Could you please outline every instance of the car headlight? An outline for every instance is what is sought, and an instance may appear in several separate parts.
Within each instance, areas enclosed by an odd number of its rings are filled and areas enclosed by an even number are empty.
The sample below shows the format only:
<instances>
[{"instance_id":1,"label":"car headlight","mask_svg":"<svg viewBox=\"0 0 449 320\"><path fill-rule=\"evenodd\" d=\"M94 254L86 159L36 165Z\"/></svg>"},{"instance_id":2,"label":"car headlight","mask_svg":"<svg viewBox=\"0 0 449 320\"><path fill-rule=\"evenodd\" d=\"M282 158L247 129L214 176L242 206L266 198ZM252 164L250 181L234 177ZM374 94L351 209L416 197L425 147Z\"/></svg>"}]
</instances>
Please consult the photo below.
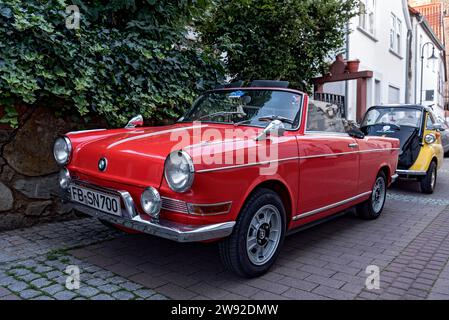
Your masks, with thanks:
<instances>
[{"instance_id":1,"label":"car headlight","mask_svg":"<svg viewBox=\"0 0 449 320\"><path fill-rule=\"evenodd\" d=\"M69 162L71 153L72 151L72 146L70 141L69 138L65 137L60 137L55 140L53 151L54 157L56 161L59 165L65 165Z\"/></svg>"},{"instance_id":2,"label":"car headlight","mask_svg":"<svg viewBox=\"0 0 449 320\"><path fill-rule=\"evenodd\" d=\"M147 187L144 191L141 196L141 205L144 212L148 214L152 217L154 218L158 218L160 213L162 201L159 193L156 189L152 187Z\"/></svg>"},{"instance_id":3,"label":"car headlight","mask_svg":"<svg viewBox=\"0 0 449 320\"><path fill-rule=\"evenodd\" d=\"M436 140L437 140L435 135L431 134L427 134L425 137L425 142L428 144L432 144L436 142Z\"/></svg>"},{"instance_id":4,"label":"car headlight","mask_svg":"<svg viewBox=\"0 0 449 320\"><path fill-rule=\"evenodd\" d=\"M69 170L66 168L64 168L60 170L59 177L59 184L62 189L68 189L71 182L71 178Z\"/></svg>"},{"instance_id":5,"label":"car headlight","mask_svg":"<svg viewBox=\"0 0 449 320\"><path fill-rule=\"evenodd\" d=\"M191 158L186 152L182 151L175 151L170 154L167 158L165 162L165 167L164 172L165 178L169 186L173 191L182 193L188 190L192 186L194 178L194 167L193 162Z\"/></svg>"}]
</instances>

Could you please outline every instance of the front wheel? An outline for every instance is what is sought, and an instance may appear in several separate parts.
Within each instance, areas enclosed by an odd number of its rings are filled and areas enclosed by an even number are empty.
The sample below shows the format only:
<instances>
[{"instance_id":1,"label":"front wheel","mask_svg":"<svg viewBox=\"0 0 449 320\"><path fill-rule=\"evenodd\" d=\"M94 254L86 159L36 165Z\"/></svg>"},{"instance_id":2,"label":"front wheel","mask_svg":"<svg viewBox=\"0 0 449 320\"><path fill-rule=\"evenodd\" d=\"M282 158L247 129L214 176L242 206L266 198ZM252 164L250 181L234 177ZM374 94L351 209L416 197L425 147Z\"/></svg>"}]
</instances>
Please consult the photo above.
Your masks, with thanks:
<instances>
[{"instance_id":1,"label":"front wheel","mask_svg":"<svg viewBox=\"0 0 449 320\"><path fill-rule=\"evenodd\" d=\"M219 245L221 260L228 269L243 277L251 278L259 276L267 272L273 264L277 257L284 240L286 224L286 213L282 202L279 196L274 192L268 189L261 188L254 193L249 199L245 205L238 218L232 234L227 238L222 241Z\"/></svg>"},{"instance_id":2,"label":"front wheel","mask_svg":"<svg viewBox=\"0 0 449 320\"><path fill-rule=\"evenodd\" d=\"M382 172L380 172L377 177L371 194L370 198L366 201L357 206L357 215L363 219L368 220L373 220L379 217L383 210L386 199L387 187L387 180L385 174Z\"/></svg>"},{"instance_id":3,"label":"front wheel","mask_svg":"<svg viewBox=\"0 0 449 320\"><path fill-rule=\"evenodd\" d=\"M437 167L436 162L432 161L427 172L425 177L420 181L421 189L422 192L426 194L433 194L435 187L437 179Z\"/></svg>"}]
</instances>

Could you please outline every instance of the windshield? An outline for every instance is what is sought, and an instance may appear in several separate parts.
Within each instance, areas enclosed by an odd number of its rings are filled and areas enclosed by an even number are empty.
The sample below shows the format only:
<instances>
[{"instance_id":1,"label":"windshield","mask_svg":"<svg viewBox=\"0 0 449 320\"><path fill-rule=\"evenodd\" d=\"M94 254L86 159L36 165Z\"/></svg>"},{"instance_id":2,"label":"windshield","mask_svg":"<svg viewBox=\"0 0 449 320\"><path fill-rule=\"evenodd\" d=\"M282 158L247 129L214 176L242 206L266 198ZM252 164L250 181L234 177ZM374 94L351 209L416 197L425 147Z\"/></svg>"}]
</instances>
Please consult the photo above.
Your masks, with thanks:
<instances>
[{"instance_id":1,"label":"windshield","mask_svg":"<svg viewBox=\"0 0 449 320\"><path fill-rule=\"evenodd\" d=\"M399 126L406 126L418 128L420 127L422 111L418 109L408 108L381 108L371 109L366 115L361 127L373 126L374 125L391 124Z\"/></svg>"},{"instance_id":2,"label":"windshield","mask_svg":"<svg viewBox=\"0 0 449 320\"><path fill-rule=\"evenodd\" d=\"M187 122L196 121L237 124L266 127L267 122L258 120L261 118L276 116L282 119L286 129L294 129L298 127L303 96L301 94L283 91L269 90L239 90L231 91L228 90L224 91L215 91L205 94L196 102L192 108L180 121Z\"/></svg>"}]
</instances>

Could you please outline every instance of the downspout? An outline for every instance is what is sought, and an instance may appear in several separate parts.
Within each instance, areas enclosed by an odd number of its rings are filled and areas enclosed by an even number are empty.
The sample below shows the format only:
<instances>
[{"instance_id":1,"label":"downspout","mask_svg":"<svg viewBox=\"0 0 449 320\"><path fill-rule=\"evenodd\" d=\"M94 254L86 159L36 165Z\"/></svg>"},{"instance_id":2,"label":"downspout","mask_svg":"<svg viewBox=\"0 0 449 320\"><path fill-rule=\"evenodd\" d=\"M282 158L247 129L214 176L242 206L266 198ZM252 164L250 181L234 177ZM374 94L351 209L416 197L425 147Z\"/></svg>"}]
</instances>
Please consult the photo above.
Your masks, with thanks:
<instances>
[{"instance_id":1,"label":"downspout","mask_svg":"<svg viewBox=\"0 0 449 320\"><path fill-rule=\"evenodd\" d=\"M406 21L407 29L407 45L406 56L405 79L405 102L408 103L410 102L410 84L411 80L410 76L411 72L411 59L412 53L411 55L412 41L412 24L407 0L402 0L403 13Z\"/></svg>"},{"instance_id":2,"label":"downspout","mask_svg":"<svg viewBox=\"0 0 449 320\"><path fill-rule=\"evenodd\" d=\"M346 25L346 49L345 47L346 53L346 60L350 59L349 58L350 43L349 42L350 37L349 30L350 32L349 22L347 22ZM348 109L349 101L349 94L348 81L345 81L345 109L346 118L348 118L349 114L349 107Z\"/></svg>"},{"instance_id":3,"label":"downspout","mask_svg":"<svg viewBox=\"0 0 449 320\"><path fill-rule=\"evenodd\" d=\"M418 61L420 49L419 47L420 43L419 42L418 32L418 28L422 23L424 19L423 15L419 14L417 17L417 23L415 26L415 37L416 41L415 46L415 54L416 52L415 59L415 72L416 74L414 78L415 78L415 88L414 103L417 104L418 84ZM419 92L419 96L421 96L423 92Z\"/></svg>"}]
</instances>

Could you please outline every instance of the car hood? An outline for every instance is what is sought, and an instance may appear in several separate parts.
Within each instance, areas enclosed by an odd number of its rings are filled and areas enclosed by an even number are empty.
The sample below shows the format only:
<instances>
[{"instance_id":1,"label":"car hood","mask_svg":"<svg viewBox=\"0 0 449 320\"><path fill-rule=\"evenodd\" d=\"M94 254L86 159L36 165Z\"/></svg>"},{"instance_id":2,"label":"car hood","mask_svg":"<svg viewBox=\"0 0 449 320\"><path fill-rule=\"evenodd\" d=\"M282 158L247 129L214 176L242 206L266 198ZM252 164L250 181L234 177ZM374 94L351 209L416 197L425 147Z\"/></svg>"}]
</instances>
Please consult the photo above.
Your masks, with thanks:
<instances>
[{"instance_id":1,"label":"car hood","mask_svg":"<svg viewBox=\"0 0 449 320\"><path fill-rule=\"evenodd\" d=\"M214 148L221 144L226 144L226 148L220 148L223 152L235 147L236 138L226 138L235 128L229 125L196 124L191 123L182 123L169 126L146 128L124 129L108 130L92 132L77 132L68 134L73 146L73 153L69 168L86 175L137 186L159 186L163 175L164 163L170 152L183 149L194 158L195 154L200 154L199 149ZM258 128L250 128L246 137L248 141L255 143L253 138L262 130ZM103 158L107 160L107 169L101 172L98 167L99 160ZM203 169L206 165L195 160L195 169ZM211 132L210 136L206 132Z\"/></svg>"}]
</instances>

